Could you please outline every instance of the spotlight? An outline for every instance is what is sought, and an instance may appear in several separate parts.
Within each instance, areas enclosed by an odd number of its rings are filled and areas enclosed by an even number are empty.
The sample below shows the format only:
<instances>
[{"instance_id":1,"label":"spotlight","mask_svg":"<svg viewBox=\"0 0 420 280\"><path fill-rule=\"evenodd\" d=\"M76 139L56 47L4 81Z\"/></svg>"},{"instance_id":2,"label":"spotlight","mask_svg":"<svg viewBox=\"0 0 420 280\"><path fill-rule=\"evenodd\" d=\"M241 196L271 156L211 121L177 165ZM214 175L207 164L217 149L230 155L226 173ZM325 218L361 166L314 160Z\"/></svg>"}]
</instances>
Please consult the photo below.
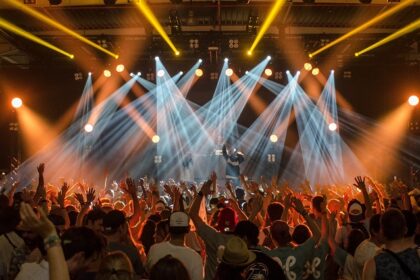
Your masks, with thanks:
<instances>
[{"instance_id":1,"label":"spotlight","mask_svg":"<svg viewBox=\"0 0 420 280\"><path fill-rule=\"evenodd\" d=\"M176 56L179 56L180 54L179 50L178 52L177 50L175 53Z\"/></svg>"},{"instance_id":2,"label":"spotlight","mask_svg":"<svg viewBox=\"0 0 420 280\"><path fill-rule=\"evenodd\" d=\"M183 71L178 72L181 74L179 75L183 75Z\"/></svg>"},{"instance_id":3,"label":"spotlight","mask_svg":"<svg viewBox=\"0 0 420 280\"><path fill-rule=\"evenodd\" d=\"M320 71L319 68L313 68L312 71L312 75L316 76L317 75L318 75Z\"/></svg>"},{"instance_id":4,"label":"spotlight","mask_svg":"<svg viewBox=\"0 0 420 280\"><path fill-rule=\"evenodd\" d=\"M226 58L225 57L224 62L228 62L229 60L230 59Z\"/></svg>"},{"instance_id":5,"label":"spotlight","mask_svg":"<svg viewBox=\"0 0 420 280\"><path fill-rule=\"evenodd\" d=\"M93 125L88 123L88 125L87 123L84 127L85 132L90 133L93 131Z\"/></svg>"},{"instance_id":6,"label":"spotlight","mask_svg":"<svg viewBox=\"0 0 420 280\"><path fill-rule=\"evenodd\" d=\"M300 75L301 72L299 70L295 73L298 75Z\"/></svg>"},{"instance_id":7,"label":"spotlight","mask_svg":"<svg viewBox=\"0 0 420 280\"><path fill-rule=\"evenodd\" d=\"M248 74L249 72L250 71L245 71L245 74Z\"/></svg>"},{"instance_id":8,"label":"spotlight","mask_svg":"<svg viewBox=\"0 0 420 280\"><path fill-rule=\"evenodd\" d=\"M130 76L133 77L134 77L134 73L130 73Z\"/></svg>"},{"instance_id":9,"label":"spotlight","mask_svg":"<svg viewBox=\"0 0 420 280\"><path fill-rule=\"evenodd\" d=\"M285 70L287 71L285 72L289 74L291 72L289 70Z\"/></svg>"},{"instance_id":10,"label":"spotlight","mask_svg":"<svg viewBox=\"0 0 420 280\"><path fill-rule=\"evenodd\" d=\"M248 56L251 56L252 55L252 51L249 50L247 53Z\"/></svg>"},{"instance_id":11,"label":"spotlight","mask_svg":"<svg viewBox=\"0 0 420 280\"><path fill-rule=\"evenodd\" d=\"M141 76L141 72L137 72L137 76Z\"/></svg>"},{"instance_id":12,"label":"spotlight","mask_svg":"<svg viewBox=\"0 0 420 280\"><path fill-rule=\"evenodd\" d=\"M267 60L271 60L271 56L267 56Z\"/></svg>"},{"instance_id":13,"label":"spotlight","mask_svg":"<svg viewBox=\"0 0 420 280\"><path fill-rule=\"evenodd\" d=\"M332 69L331 72L332 73L336 72Z\"/></svg>"},{"instance_id":14,"label":"spotlight","mask_svg":"<svg viewBox=\"0 0 420 280\"><path fill-rule=\"evenodd\" d=\"M266 68L268 69L265 69L264 73L266 74L264 75L270 76L273 74L272 70L270 68Z\"/></svg>"},{"instance_id":15,"label":"spotlight","mask_svg":"<svg viewBox=\"0 0 420 280\"><path fill-rule=\"evenodd\" d=\"M21 107L22 107L23 103L22 99L21 99L17 97L16 97L12 99L11 103L13 108L17 109Z\"/></svg>"},{"instance_id":16,"label":"spotlight","mask_svg":"<svg viewBox=\"0 0 420 280\"><path fill-rule=\"evenodd\" d=\"M164 70L160 70L157 72L157 76L159 77L163 77L164 75Z\"/></svg>"},{"instance_id":17,"label":"spotlight","mask_svg":"<svg viewBox=\"0 0 420 280\"><path fill-rule=\"evenodd\" d=\"M124 71L125 67L123 64L120 64L116 66L116 71L120 73Z\"/></svg>"},{"instance_id":18,"label":"spotlight","mask_svg":"<svg viewBox=\"0 0 420 280\"><path fill-rule=\"evenodd\" d=\"M112 74L110 70L104 70L103 74L104 74L105 77L111 77Z\"/></svg>"},{"instance_id":19,"label":"spotlight","mask_svg":"<svg viewBox=\"0 0 420 280\"><path fill-rule=\"evenodd\" d=\"M92 74L92 72L88 72L88 75L91 76Z\"/></svg>"},{"instance_id":20,"label":"spotlight","mask_svg":"<svg viewBox=\"0 0 420 280\"><path fill-rule=\"evenodd\" d=\"M197 70L196 68L195 74L198 78L199 77L203 76L203 70L199 68Z\"/></svg>"},{"instance_id":21,"label":"spotlight","mask_svg":"<svg viewBox=\"0 0 420 280\"><path fill-rule=\"evenodd\" d=\"M409 97L408 101L409 105L413 106L417 106L419 103L419 97L415 95L413 95Z\"/></svg>"},{"instance_id":22,"label":"spotlight","mask_svg":"<svg viewBox=\"0 0 420 280\"><path fill-rule=\"evenodd\" d=\"M329 124L328 127L330 131L336 131L337 127L337 124L333 122Z\"/></svg>"},{"instance_id":23,"label":"spotlight","mask_svg":"<svg viewBox=\"0 0 420 280\"><path fill-rule=\"evenodd\" d=\"M270 141L273 143L276 143L278 140L278 136L274 134L273 133L270 137Z\"/></svg>"},{"instance_id":24,"label":"spotlight","mask_svg":"<svg viewBox=\"0 0 420 280\"><path fill-rule=\"evenodd\" d=\"M155 56L155 59L156 61L160 59L159 58L158 56Z\"/></svg>"},{"instance_id":25,"label":"spotlight","mask_svg":"<svg viewBox=\"0 0 420 280\"><path fill-rule=\"evenodd\" d=\"M161 138L157 135L154 135L152 138L152 142L156 144L159 143L160 139Z\"/></svg>"},{"instance_id":26,"label":"spotlight","mask_svg":"<svg viewBox=\"0 0 420 280\"><path fill-rule=\"evenodd\" d=\"M228 68L228 70L227 68L225 72L226 76L228 76L229 77L233 75L233 70L230 68Z\"/></svg>"},{"instance_id":27,"label":"spotlight","mask_svg":"<svg viewBox=\"0 0 420 280\"><path fill-rule=\"evenodd\" d=\"M201 59L199 59L198 62L201 63L204 61Z\"/></svg>"},{"instance_id":28,"label":"spotlight","mask_svg":"<svg viewBox=\"0 0 420 280\"><path fill-rule=\"evenodd\" d=\"M311 71L312 70L312 66L310 62L309 64L308 62L304 64L304 69L307 71Z\"/></svg>"}]
</instances>

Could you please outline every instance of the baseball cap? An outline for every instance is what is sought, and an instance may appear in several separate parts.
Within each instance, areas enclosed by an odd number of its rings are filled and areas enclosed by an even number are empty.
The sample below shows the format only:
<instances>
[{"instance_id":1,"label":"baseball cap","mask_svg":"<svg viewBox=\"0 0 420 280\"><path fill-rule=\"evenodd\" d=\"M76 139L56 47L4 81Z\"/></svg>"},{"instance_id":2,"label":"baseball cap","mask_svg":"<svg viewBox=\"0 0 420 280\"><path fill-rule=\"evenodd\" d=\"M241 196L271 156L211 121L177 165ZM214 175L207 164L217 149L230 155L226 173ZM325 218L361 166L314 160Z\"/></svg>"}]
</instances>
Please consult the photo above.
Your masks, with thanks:
<instances>
[{"instance_id":1,"label":"baseball cap","mask_svg":"<svg viewBox=\"0 0 420 280\"><path fill-rule=\"evenodd\" d=\"M115 233L118 228L126 222L126 218L125 217L124 212L117 210L112 210L105 215L103 219L103 223L104 233L111 233L109 234Z\"/></svg>"},{"instance_id":2,"label":"baseball cap","mask_svg":"<svg viewBox=\"0 0 420 280\"><path fill-rule=\"evenodd\" d=\"M178 211L180 212L173 212L170 217L169 220L169 226L172 227L188 227L189 225L189 216L184 212Z\"/></svg>"}]
</instances>

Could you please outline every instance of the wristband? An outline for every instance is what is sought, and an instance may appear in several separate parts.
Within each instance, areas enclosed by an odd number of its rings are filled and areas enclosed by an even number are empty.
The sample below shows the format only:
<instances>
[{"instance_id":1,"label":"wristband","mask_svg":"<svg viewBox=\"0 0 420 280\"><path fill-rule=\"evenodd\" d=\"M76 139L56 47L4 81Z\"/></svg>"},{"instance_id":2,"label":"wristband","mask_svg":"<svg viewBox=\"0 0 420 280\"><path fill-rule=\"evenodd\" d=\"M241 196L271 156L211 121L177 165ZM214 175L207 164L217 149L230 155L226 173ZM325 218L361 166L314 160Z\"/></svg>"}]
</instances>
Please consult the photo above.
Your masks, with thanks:
<instances>
[{"instance_id":1,"label":"wristband","mask_svg":"<svg viewBox=\"0 0 420 280\"><path fill-rule=\"evenodd\" d=\"M61 241L58 235L54 234L47 237L43 240L44 244L45 251L53 247L61 245Z\"/></svg>"}]
</instances>

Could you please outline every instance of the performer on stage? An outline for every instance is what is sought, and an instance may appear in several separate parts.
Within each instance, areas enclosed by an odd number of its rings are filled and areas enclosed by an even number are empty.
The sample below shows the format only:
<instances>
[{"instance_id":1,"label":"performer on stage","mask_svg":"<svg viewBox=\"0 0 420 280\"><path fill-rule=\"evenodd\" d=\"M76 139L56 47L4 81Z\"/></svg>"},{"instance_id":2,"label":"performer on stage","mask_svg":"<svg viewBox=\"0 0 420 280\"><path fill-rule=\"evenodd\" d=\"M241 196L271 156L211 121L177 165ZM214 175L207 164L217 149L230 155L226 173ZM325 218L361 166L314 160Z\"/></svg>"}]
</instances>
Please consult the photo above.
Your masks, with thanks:
<instances>
[{"instance_id":1,"label":"performer on stage","mask_svg":"<svg viewBox=\"0 0 420 280\"><path fill-rule=\"evenodd\" d=\"M226 161L226 178L227 180L231 180L234 186L240 186L240 179L239 181L240 173L240 165L244 160L244 155L233 147L227 151L227 149L226 144L224 144L222 149L223 155Z\"/></svg>"}]
</instances>

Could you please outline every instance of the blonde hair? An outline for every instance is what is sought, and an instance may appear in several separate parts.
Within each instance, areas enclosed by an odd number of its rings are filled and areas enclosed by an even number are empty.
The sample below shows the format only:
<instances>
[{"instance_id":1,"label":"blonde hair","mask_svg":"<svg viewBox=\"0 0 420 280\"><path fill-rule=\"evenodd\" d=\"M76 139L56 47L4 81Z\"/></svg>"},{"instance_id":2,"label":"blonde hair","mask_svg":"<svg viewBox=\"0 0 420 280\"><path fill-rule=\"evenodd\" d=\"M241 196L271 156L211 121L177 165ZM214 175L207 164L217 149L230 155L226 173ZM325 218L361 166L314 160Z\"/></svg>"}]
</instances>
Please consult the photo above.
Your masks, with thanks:
<instances>
[{"instance_id":1,"label":"blonde hair","mask_svg":"<svg viewBox=\"0 0 420 280\"><path fill-rule=\"evenodd\" d=\"M130 260L125 253L120 251L116 251L109 254L104 258L102 259L97 276L96 275L96 280L130 280L134 279L134 274L132 265Z\"/></svg>"}]
</instances>

